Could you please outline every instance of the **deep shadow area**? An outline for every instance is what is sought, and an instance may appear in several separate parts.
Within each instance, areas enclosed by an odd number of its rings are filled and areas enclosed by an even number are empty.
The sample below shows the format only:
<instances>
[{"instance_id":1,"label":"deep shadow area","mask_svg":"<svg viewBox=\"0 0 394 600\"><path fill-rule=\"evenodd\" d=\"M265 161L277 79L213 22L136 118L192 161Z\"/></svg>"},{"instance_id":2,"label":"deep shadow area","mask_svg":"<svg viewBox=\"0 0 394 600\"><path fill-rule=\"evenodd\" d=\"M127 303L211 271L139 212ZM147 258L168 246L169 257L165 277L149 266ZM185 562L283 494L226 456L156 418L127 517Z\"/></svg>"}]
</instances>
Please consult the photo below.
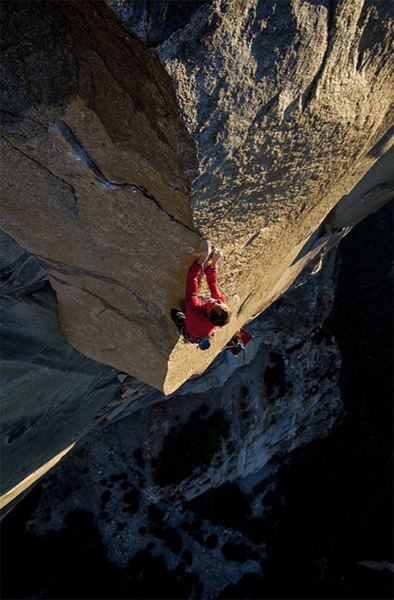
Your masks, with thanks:
<instances>
[{"instance_id":1,"label":"deep shadow area","mask_svg":"<svg viewBox=\"0 0 394 600\"><path fill-rule=\"evenodd\" d=\"M165 438L163 448L159 455L152 462L154 481L157 485L164 486L178 484L191 475L194 469L209 464L222 441L228 437L229 425L220 410L205 418L195 411L190 417L189 421L183 425L179 432L174 427Z\"/></svg>"},{"instance_id":2,"label":"deep shadow area","mask_svg":"<svg viewBox=\"0 0 394 600\"><path fill-rule=\"evenodd\" d=\"M26 521L39 500L40 490L38 485L4 520L2 527L2 578L1 599L39 598L48 600L61 599L96 599L141 599L150 598L181 599L193 596L202 590L197 573L187 572L182 559L174 569L167 569L165 555L154 555L147 549L138 551L130 560L125 569L121 569L108 559L107 551L94 520L94 514L77 508L66 517L64 527L57 531L52 531L44 538L25 533L24 528Z\"/></svg>"},{"instance_id":3,"label":"deep shadow area","mask_svg":"<svg viewBox=\"0 0 394 600\"><path fill-rule=\"evenodd\" d=\"M107 553L90 513L78 509L66 517L66 527L58 531L53 531L44 538L25 533L24 528L26 521L39 500L40 488L38 485L2 522L1 540L2 544L2 575L1 597L5 599L18 598L100 598L121 597L119 593L121 586L120 570L107 560Z\"/></svg>"},{"instance_id":4,"label":"deep shadow area","mask_svg":"<svg viewBox=\"0 0 394 600\"><path fill-rule=\"evenodd\" d=\"M325 325L332 331L339 342L342 356L340 384L347 414L343 423L328 437L295 450L277 473L275 489L264 498L269 520L276 530L265 538L267 558L262 561L264 579L254 574L242 577L238 584L225 587L220 598L321 598L386 599L393 597L393 572L384 564L393 562L393 236L393 207L391 202L354 228L340 244L338 258L340 267L335 303L331 314Z\"/></svg>"},{"instance_id":5,"label":"deep shadow area","mask_svg":"<svg viewBox=\"0 0 394 600\"><path fill-rule=\"evenodd\" d=\"M236 584L224 586L218 598L247 599L325 599L384 600L393 597L393 574L385 565L393 562L393 409L392 405L393 323L393 208L391 203L353 229L340 244L338 255L339 274L334 308L325 325L335 336L340 345L342 356L340 383L346 410L346 418L328 437L297 449L286 458L275 476L275 487L263 497L264 519L253 516L249 497L233 482L211 490L184 505L193 515L176 529L166 524L164 511L152 504L148 511L149 531L165 541L167 547L176 557L176 567L169 569L166 554L157 554L148 546L134 554L124 571L112 563L91 513L75 510L67 516L64 527L42 538L26 533L25 525L39 500L40 488L36 487L2 522L2 598L66 598L70 599L105 598L204 598L203 573L198 572L191 549L182 542L181 529L188 531L198 543L208 549L220 547L224 559L238 565L248 559L261 566L261 573L245 573ZM201 453L200 443L205 442L211 456L218 440L225 436L225 424L217 415L212 422L205 411L194 416L182 434L169 436L161 475L166 481L170 464L179 454ZM201 524L204 519L237 532L237 542L220 543L217 536L207 531L201 534ZM124 495L132 514L137 510L139 494L136 489ZM266 484L263 480L253 489L257 498ZM103 494L102 511L109 497ZM201 432L201 440L196 439L196 432Z\"/></svg>"}]
</instances>

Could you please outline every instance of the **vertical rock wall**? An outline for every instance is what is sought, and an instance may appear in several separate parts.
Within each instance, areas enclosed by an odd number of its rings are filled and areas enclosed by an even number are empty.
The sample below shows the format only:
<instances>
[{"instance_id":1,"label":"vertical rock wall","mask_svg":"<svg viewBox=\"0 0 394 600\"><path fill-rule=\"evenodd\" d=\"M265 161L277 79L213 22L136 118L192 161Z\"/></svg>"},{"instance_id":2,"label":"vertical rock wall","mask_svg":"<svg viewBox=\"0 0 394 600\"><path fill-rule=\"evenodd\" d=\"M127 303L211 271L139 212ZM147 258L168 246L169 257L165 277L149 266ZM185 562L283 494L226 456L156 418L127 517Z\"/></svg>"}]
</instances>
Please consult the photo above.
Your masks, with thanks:
<instances>
[{"instance_id":1,"label":"vertical rock wall","mask_svg":"<svg viewBox=\"0 0 394 600\"><path fill-rule=\"evenodd\" d=\"M388 200L386 194L371 195L347 206L346 220L341 217L341 200L391 147L393 80L392 56L393 5L377 0L302 2L296 0L273 3L261 0L178 3L177 2L91 2L18 2L3 2L4 76L3 111L4 180L2 228L36 256L48 270L57 294L61 327L72 345L87 356L127 372L169 394L191 377L203 373L235 330L263 311L290 286L307 262L341 235L342 226L350 226ZM218 333L208 353L180 343L168 312L182 301L186 271L202 235L210 237L226 251L219 281L234 315L231 324ZM382 184L380 173L371 187Z\"/></svg>"},{"instance_id":2,"label":"vertical rock wall","mask_svg":"<svg viewBox=\"0 0 394 600\"><path fill-rule=\"evenodd\" d=\"M3 58L5 91L3 97L3 167L2 228L37 257L50 273L50 280L57 293L60 320L64 333L74 347L88 356L135 374L152 384L161 387L167 368L167 360L177 336L168 322L169 309L182 297L183 285L178 288L172 283L183 279L188 260L199 241L192 222L186 171L194 169L193 147L180 120L171 83L163 68L132 32L128 31L102 2L53 3L5 2L3 6L3 36L6 48Z\"/></svg>"},{"instance_id":3,"label":"vertical rock wall","mask_svg":"<svg viewBox=\"0 0 394 600\"><path fill-rule=\"evenodd\" d=\"M1 435L0 439L1 457L1 488L0 509L34 481L34 474L48 463L57 455L74 444L80 435L92 426L99 409L115 397L120 386L115 369L90 360L73 349L67 342L62 334L57 316L56 295L48 282L48 274L41 266L38 260L18 246L13 240L4 234L0 234L1 258L0 262L1 360ZM14 492L6 496L14 488ZM26 484L21 483L27 478Z\"/></svg>"}]
</instances>

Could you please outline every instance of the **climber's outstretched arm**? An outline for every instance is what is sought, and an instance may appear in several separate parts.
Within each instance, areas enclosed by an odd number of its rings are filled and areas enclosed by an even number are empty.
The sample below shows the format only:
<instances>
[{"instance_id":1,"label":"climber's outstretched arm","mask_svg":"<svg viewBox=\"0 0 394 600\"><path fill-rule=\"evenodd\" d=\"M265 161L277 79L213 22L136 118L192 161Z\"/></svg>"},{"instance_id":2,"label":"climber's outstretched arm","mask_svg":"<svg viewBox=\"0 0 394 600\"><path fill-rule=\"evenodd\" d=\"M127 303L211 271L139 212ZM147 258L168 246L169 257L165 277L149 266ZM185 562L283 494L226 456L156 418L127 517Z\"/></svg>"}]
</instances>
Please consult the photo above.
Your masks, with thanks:
<instances>
[{"instance_id":1,"label":"climber's outstretched arm","mask_svg":"<svg viewBox=\"0 0 394 600\"><path fill-rule=\"evenodd\" d=\"M201 278L204 272L205 264L209 258L212 251L211 245L209 239L203 239L201 243L201 250L200 254L190 267L188 271L186 283L185 304L185 309L191 309L194 307L201 306L204 302L198 298L199 284Z\"/></svg>"},{"instance_id":2,"label":"climber's outstretched arm","mask_svg":"<svg viewBox=\"0 0 394 600\"><path fill-rule=\"evenodd\" d=\"M191 308L203 305L204 302L198 298L199 284L199 278L203 271L203 266L196 261L195 260L190 267L188 271L186 282L185 305L185 309Z\"/></svg>"},{"instance_id":3,"label":"climber's outstretched arm","mask_svg":"<svg viewBox=\"0 0 394 600\"><path fill-rule=\"evenodd\" d=\"M210 266L205 270L206 280L210 290L211 297L225 304L226 304L226 299L221 293L218 287L217 280L217 269L214 269Z\"/></svg>"},{"instance_id":4,"label":"climber's outstretched arm","mask_svg":"<svg viewBox=\"0 0 394 600\"><path fill-rule=\"evenodd\" d=\"M220 301L220 302L227 303L224 297L221 293L218 287L217 280L217 271L218 267L223 255L221 251L215 248L211 253L208 261L209 265L205 270L206 279L210 290L211 297Z\"/></svg>"}]
</instances>

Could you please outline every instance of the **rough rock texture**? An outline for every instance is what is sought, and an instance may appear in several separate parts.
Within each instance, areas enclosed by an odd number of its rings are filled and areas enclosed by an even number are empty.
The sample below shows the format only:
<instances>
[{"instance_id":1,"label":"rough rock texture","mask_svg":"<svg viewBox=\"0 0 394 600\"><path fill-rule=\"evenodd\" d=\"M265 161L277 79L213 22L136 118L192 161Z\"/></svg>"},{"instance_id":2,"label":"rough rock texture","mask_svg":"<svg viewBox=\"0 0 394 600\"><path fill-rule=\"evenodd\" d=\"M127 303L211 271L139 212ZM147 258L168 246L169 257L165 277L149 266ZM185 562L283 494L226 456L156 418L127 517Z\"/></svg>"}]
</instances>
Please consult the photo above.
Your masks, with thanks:
<instances>
[{"instance_id":1,"label":"rough rock texture","mask_svg":"<svg viewBox=\"0 0 394 600\"><path fill-rule=\"evenodd\" d=\"M48 281L48 274L34 257L22 249L8 236L0 234L1 260L0 280L1 338L1 493L5 494L29 477L26 487L33 482L32 475L57 455L75 443L80 435L93 425L97 412L117 395L120 386L115 369L93 361L78 353L67 343L61 331L57 317L56 296ZM23 484L9 497L1 497L0 508L23 490Z\"/></svg>"},{"instance_id":2,"label":"rough rock texture","mask_svg":"<svg viewBox=\"0 0 394 600\"><path fill-rule=\"evenodd\" d=\"M178 302L184 288L173 284L183 279L187 262L199 240L193 229L187 180L184 170L193 168L192 145L180 120L170 79L158 62L137 38L123 26L114 14L100 2L55 3L7 2L3 5L4 70L6 74L6 91L3 96L4 134L2 214L3 228L25 248L37 255L49 272L58 297L60 321L66 336L76 349L100 361L118 367L160 387L165 377L167 363L176 335L168 321L169 308Z\"/></svg>"},{"instance_id":3,"label":"rough rock texture","mask_svg":"<svg viewBox=\"0 0 394 600\"><path fill-rule=\"evenodd\" d=\"M229 1L201 2L90 2L2 2L3 67L3 163L2 228L25 248L37 256L48 271L57 295L61 327L69 342L86 356L120 369L169 394L191 377L203 373L235 330L258 315L289 287L305 264L324 247L335 242L343 231L388 200L387 177L372 169L393 143L389 132L393 122L392 3L378 1L300 2ZM201 235L210 237L225 250L226 259L221 271L221 285L234 315L231 325L218 332L211 350L203 354L179 342L168 312L182 300L186 271ZM351 190L367 172L372 172L367 188L351 197Z\"/></svg>"},{"instance_id":4,"label":"rough rock texture","mask_svg":"<svg viewBox=\"0 0 394 600\"><path fill-rule=\"evenodd\" d=\"M274 304L265 315L252 324L258 353L247 364L233 371L226 384L215 386L221 373L220 362L204 376L206 388L199 393L197 388L188 393L187 388L174 395L168 403L158 403L148 411L140 410L134 418L138 440L145 440L143 453L147 462L144 474L146 484L145 493L153 502L163 499L173 502L196 497L205 491L237 477L244 477L259 470L273 457L283 455L300 445L327 435L340 420L343 408L337 383L340 364L338 348L330 332L325 330L322 324L330 309L333 297L332 270L335 258L333 254L322 273L306 282L297 280L296 286L287 293L285 299ZM301 310L303 317L296 319ZM294 323L294 327L288 327L289 322Z\"/></svg>"},{"instance_id":5,"label":"rough rock texture","mask_svg":"<svg viewBox=\"0 0 394 600\"><path fill-rule=\"evenodd\" d=\"M287 452L295 446L325 435L331 430L342 410L336 382L340 362L337 346L321 325L331 309L334 288L332 281L335 250L305 269L288 292L248 327L255 337L238 358L224 350L200 378L190 380L171 396L167 396L139 380L119 373L112 368L92 361L72 349L63 336L57 319L55 294L48 282L48 275L36 259L18 246L10 237L1 234L1 313L4 320L1 330L1 383L2 405L1 441L2 474L0 506L3 516L12 506L11 502L54 465L51 461L78 442L95 447L109 425L123 419L129 431L128 453L138 450L141 440L150 460L146 476L151 482L146 492L152 496L191 497L200 490L258 469L272 456ZM206 474L207 463L189 465L189 457L194 445L184 454L186 461L180 467L185 479L181 486L167 485L165 473L154 491L149 491L155 479L153 464L163 445L165 435L181 421L192 439L204 439L202 453L208 459L217 454L219 441L221 449ZM191 414L207 400L212 414L217 413L208 428L202 413L202 424L192 420L186 426ZM178 463L178 458L170 455L166 461ZM209 427L213 432L213 446L210 441ZM163 471L174 468L166 464Z\"/></svg>"},{"instance_id":6,"label":"rough rock texture","mask_svg":"<svg viewBox=\"0 0 394 600\"><path fill-rule=\"evenodd\" d=\"M223 585L237 582L243 572L260 572L260 562L265 550L264 509L262 499L270 488L268 480L279 464L272 463L265 472L258 491L252 489L262 478L260 470L271 459L286 454L296 447L327 435L343 416L343 407L337 384L340 362L337 344L322 325L332 306L334 291L333 278L335 251L327 256L322 268L313 275L305 271L290 291L252 324L258 351L255 357L234 372L227 385L214 386L215 374L222 372L225 354L196 383L201 393L181 389L169 399L144 407L109 423L102 422L86 443L81 443L42 481L40 502L27 526L27 532L42 536L59 534L73 522L72 511L78 506L74 528L82 527L88 512L93 513L109 559L124 569L138 552L147 570L151 557L165 556L165 568L172 572L182 559L192 568L178 574L177 582L185 584L191 573L198 573L203 588L192 578L200 597L215 598ZM204 508L204 491L221 497L220 520L213 526L199 516L198 503ZM246 546L236 527L242 523L248 526L251 538ZM182 590L178 597L187 598L195 596ZM242 492L229 482L241 482ZM72 473L73 481L71 486L65 472ZM253 511L245 506L253 497ZM160 580L162 569L157 567L154 571ZM146 575L140 575L146 586ZM252 478L257 471L260 478Z\"/></svg>"},{"instance_id":7,"label":"rough rock texture","mask_svg":"<svg viewBox=\"0 0 394 600\"><path fill-rule=\"evenodd\" d=\"M329 324L338 336L342 358L340 384L347 415L342 423L324 439L317 440L268 465L256 473L225 483L185 502L150 502L145 487L152 481L145 436L149 428L162 439L168 425L165 408L171 412L171 399L145 411L150 418L136 420L145 425L139 441L136 437L135 415L112 425L64 459L1 524L3 549L2 597L26 598L216 598L393 598L393 550L392 395L393 207L388 205L356 227L340 245L338 256L341 267ZM325 261L325 269L312 278L324 288L324 293L313 292L310 283L303 284L269 309L272 323L285 322L286 304L310 306L315 317L302 316L312 328L319 310L330 307L329 279L330 263ZM200 434L211 419L219 390L204 393L193 420ZM233 394L241 391L230 381L226 387L230 399L222 402L225 412ZM246 366L241 369L244 384L252 373ZM287 353L276 345L276 350L288 359ZM182 430L175 414L173 426ZM202 451L194 437L197 456ZM297 348L292 354L297 361ZM287 402L278 398L276 404Z\"/></svg>"}]
</instances>

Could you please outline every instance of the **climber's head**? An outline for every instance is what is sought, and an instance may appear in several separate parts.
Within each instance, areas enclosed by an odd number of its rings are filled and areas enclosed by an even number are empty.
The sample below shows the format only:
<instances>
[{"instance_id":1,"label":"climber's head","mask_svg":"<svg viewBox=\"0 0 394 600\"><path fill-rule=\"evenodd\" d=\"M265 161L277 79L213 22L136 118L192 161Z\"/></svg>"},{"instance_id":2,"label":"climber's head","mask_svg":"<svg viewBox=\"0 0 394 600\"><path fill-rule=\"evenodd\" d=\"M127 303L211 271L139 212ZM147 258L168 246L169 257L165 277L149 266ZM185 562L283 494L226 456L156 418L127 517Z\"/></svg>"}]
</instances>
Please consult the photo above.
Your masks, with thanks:
<instances>
[{"instance_id":1,"label":"climber's head","mask_svg":"<svg viewBox=\"0 0 394 600\"><path fill-rule=\"evenodd\" d=\"M206 308L207 315L212 324L219 327L226 325L230 320L231 314L226 304L223 303L218 300L212 299L207 303Z\"/></svg>"}]
</instances>

